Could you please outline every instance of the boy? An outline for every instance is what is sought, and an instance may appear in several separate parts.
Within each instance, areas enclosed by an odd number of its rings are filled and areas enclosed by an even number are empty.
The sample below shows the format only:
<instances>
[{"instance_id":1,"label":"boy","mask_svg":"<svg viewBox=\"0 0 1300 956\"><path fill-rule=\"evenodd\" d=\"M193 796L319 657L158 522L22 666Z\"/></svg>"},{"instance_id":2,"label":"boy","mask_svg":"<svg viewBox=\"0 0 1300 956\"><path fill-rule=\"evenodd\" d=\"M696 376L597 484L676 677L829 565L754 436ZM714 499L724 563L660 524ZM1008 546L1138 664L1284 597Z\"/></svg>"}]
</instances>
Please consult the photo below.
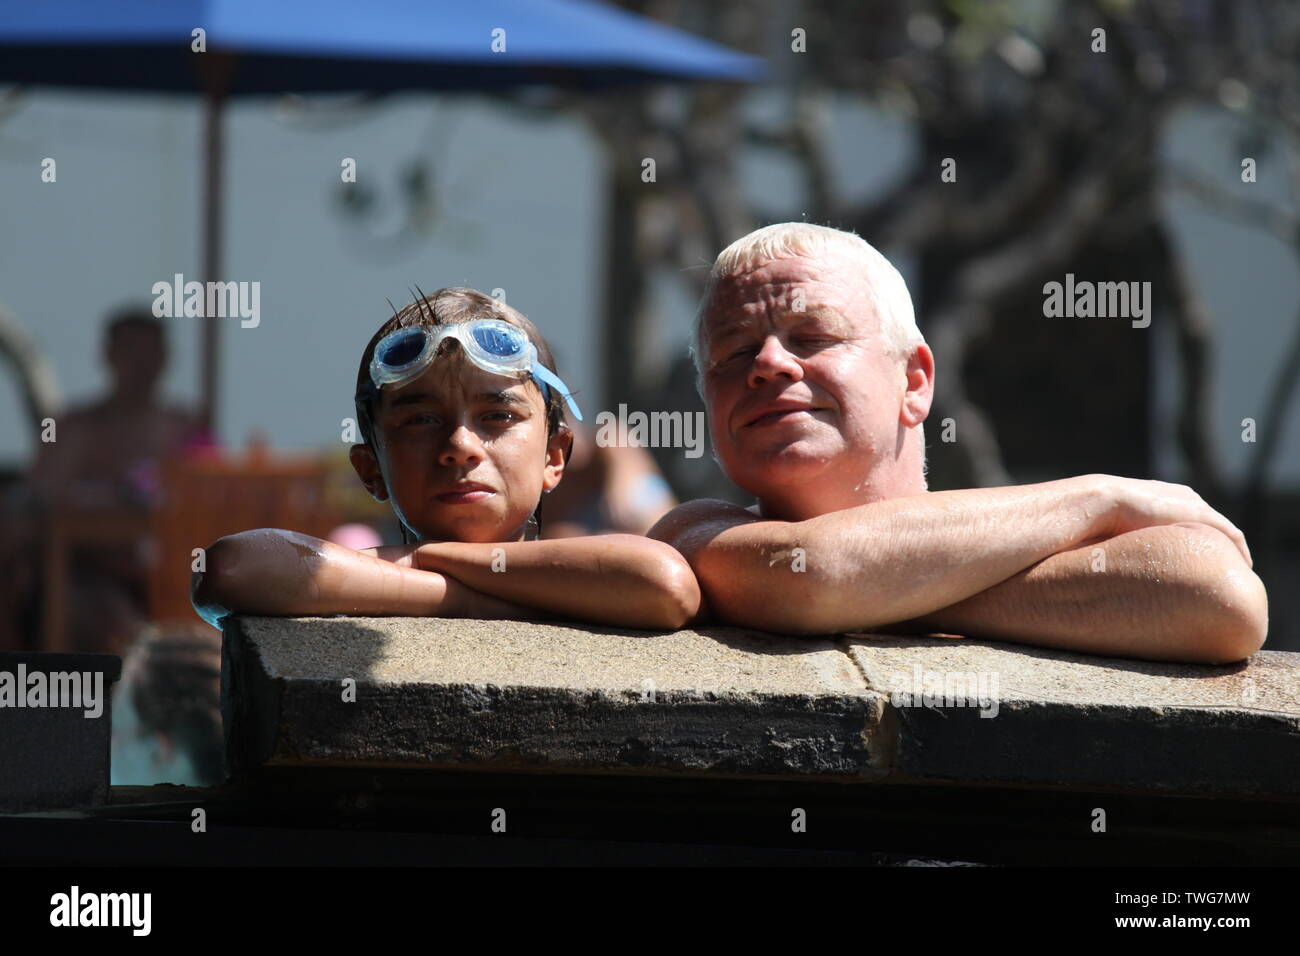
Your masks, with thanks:
<instances>
[{"instance_id":1,"label":"boy","mask_svg":"<svg viewBox=\"0 0 1300 956\"><path fill-rule=\"evenodd\" d=\"M573 435L563 421L565 401L577 414L577 407L556 372L547 342L522 313L472 289L443 289L402 309L373 336L360 361L355 400L363 443L352 447L351 462L370 495L392 506L410 544L359 551L286 530L262 529L221 538L207 550L206 573L195 573L192 592L196 610L214 626L229 613L296 616L339 614L537 619L550 617L649 629L676 629L700 616L700 593L691 568L673 547L644 537L618 534L537 541L541 497L560 482Z\"/></svg>"}]
</instances>

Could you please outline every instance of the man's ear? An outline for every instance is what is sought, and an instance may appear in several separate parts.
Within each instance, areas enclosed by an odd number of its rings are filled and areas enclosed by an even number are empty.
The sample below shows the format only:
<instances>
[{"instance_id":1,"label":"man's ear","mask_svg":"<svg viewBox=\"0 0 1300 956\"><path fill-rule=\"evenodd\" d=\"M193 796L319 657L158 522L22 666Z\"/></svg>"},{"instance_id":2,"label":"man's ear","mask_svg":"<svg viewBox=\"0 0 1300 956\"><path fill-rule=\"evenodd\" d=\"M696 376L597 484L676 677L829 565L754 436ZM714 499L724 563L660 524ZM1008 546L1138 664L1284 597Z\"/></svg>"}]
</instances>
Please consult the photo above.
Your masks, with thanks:
<instances>
[{"instance_id":1,"label":"man's ear","mask_svg":"<svg viewBox=\"0 0 1300 956\"><path fill-rule=\"evenodd\" d=\"M920 344L913 349L906 361L905 375L906 383L900 415L900 422L907 427L913 427L920 424L928 417L933 399L934 375L935 368L933 354L927 344Z\"/></svg>"},{"instance_id":2,"label":"man's ear","mask_svg":"<svg viewBox=\"0 0 1300 956\"><path fill-rule=\"evenodd\" d=\"M350 449L350 462L367 491L376 501L386 501L388 494L380 465L372 449L366 444L353 444Z\"/></svg>"},{"instance_id":3,"label":"man's ear","mask_svg":"<svg viewBox=\"0 0 1300 956\"><path fill-rule=\"evenodd\" d=\"M574 441L574 433L567 425L561 424L548 439L547 456L544 471L543 485L544 491L549 491L558 485L563 475Z\"/></svg>"}]
</instances>

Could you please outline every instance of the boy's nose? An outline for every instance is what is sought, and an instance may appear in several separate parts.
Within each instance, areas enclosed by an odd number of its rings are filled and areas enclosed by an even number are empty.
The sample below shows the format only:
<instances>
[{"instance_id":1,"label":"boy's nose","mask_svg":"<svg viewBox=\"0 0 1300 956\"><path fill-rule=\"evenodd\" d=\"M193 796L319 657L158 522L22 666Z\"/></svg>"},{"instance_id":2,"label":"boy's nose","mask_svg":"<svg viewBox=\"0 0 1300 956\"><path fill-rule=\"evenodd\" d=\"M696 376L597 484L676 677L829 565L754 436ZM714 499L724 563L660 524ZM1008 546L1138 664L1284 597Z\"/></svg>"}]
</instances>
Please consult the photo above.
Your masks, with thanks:
<instances>
[{"instance_id":1,"label":"boy's nose","mask_svg":"<svg viewBox=\"0 0 1300 956\"><path fill-rule=\"evenodd\" d=\"M473 431L463 424L457 426L448 434L447 439L439 454L439 461L443 464L456 464L481 459L481 448L477 437Z\"/></svg>"}]
</instances>

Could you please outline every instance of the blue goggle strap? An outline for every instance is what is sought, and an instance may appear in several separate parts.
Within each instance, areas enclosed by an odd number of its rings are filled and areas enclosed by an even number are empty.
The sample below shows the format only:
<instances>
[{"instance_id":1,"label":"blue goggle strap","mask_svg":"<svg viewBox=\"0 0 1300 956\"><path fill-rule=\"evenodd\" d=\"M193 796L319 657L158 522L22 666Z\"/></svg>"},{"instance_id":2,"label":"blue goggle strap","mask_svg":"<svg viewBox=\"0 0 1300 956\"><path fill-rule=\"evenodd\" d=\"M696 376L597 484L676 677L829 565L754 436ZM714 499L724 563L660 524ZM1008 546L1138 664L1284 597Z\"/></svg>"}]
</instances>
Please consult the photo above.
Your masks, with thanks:
<instances>
[{"instance_id":1,"label":"blue goggle strap","mask_svg":"<svg viewBox=\"0 0 1300 956\"><path fill-rule=\"evenodd\" d=\"M583 417L572 395L562 381L553 373L538 362L534 362L530 369L532 376L545 386L553 387L561 394L578 421L582 421Z\"/></svg>"}]
</instances>

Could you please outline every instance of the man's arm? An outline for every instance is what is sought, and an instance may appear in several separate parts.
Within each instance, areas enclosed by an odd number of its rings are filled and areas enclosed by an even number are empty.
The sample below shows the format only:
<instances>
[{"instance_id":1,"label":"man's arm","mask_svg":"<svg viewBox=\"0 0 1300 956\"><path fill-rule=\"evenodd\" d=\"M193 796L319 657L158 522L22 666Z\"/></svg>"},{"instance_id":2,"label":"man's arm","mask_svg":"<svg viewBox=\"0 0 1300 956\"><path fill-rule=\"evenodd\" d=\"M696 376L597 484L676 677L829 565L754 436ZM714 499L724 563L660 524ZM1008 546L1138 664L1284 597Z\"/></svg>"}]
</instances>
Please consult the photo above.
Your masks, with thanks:
<instances>
[{"instance_id":1,"label":"man's arm","mask_svg":"<svg viewBox=\"0 0 1300 956\"><path fill-rule=\"evenodd\" d=\"M1268 630L1267 593L1232 542L1217 529L1201 524L1189 523L1140 529L1052 555L999 584L945 609L885 628L912 632L941 631L1104 655L1206 663L1229 663L1245 659L1262 646Z\"/></svg>"},{"instance_id":2,"label":"man's arm","mask_svg":"<svg viewBox=\"0 0 1300 956\"><path fill-rule=\"evenodd\" d=\"M638 535L609 534L519 542L432 542L419 545L413 556L417 567L440 572L496 598L535 607L563 618L644 629L677 629L699 617L701 602L700 588L689 564L671 546Z\"/></svg>"},{"instance_id":3,"label":"man's arm","mask_svg":"<svg viewBox=\"0 0 1300 956\"><path fill-rule=\"evenodd\" d=\"M260 529L220 538L205 553L205 571L192 575L192 600L200 616L218 628L222 618L232 613L278 616L318 616L336 614L364 616L431 616L523 619L548 617L545 613L486 596L446 576L368 554L307 535L280 529Z\"/></svg>"},{"instance_id":4,"label":"man's arm","mask_svg":"<svg viewBox=\"0 0 1300 956\"><path fill-rule=\"evenodd\" d=\"M791 633L835 633L870 630L933 613L981 593L1051 556L1098 538L1110 538L1139 528L1193 521L1219 528L1248 556L1240 532L1186 487L1164 483L1093 475L1015 487L938 492L880 501L796 522L764 520L730 503L704 500L681 505L657 524L649 536L674 545L693 566L706 598L723 623Z\"/></svg>"}]
</instances>

